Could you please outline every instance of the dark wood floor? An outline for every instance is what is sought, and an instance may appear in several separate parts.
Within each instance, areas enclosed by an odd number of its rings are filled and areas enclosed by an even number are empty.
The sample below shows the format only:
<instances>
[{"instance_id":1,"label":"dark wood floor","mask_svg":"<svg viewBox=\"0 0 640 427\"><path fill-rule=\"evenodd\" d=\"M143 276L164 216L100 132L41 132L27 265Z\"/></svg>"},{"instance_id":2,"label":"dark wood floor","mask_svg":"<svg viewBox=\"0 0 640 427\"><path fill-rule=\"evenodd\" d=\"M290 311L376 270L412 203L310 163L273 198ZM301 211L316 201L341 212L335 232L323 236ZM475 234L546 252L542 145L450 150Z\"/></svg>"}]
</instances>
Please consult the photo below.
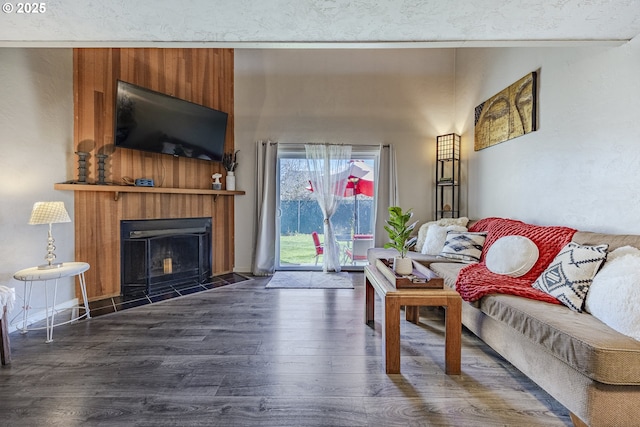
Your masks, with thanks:
<instances>
[{"instance_id":1,"label":"dark wood floor","mask_svg":"<svg viewBox=\"0 0 640 427\"><path fill-rule=\"evenodd\" d=\"M423 309L419 326L401 321L402 375L386 375L381 364L380 318L376 318L375 330L364 324L364 290L362 273L354 273L354 290L317 290L263 289L267 279L257 279L135 308L56 328L53 343L44 344L45 330L11 334L13 364L0 370L0 426L92 426L96 425L187 426L566 426L571 424L566 410L469 332L463 331L462 376L444 375L443 321L440 309Z\"/></svg>"}]
</instances>

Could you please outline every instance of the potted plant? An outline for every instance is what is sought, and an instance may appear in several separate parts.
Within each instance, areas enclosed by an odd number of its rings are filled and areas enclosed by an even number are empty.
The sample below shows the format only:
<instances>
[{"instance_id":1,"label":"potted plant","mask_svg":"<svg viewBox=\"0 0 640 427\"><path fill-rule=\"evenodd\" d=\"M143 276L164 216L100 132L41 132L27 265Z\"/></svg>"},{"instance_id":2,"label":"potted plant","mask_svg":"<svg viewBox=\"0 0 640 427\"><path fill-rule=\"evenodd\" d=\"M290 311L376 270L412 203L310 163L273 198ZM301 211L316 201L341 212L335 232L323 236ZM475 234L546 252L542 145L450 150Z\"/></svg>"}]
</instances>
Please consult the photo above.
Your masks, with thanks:
<instances>
[{"instance_id":1,"label":"potted plant","mask_svg":"<svg viewBox=\"0 0 640 427\"><path fill-rule=\"evenodd\" d=\"M404 213L400 207L392 206L389 209L389 219L385 222L388 223L384 227L388 234L391 241L385 244L383 248L395 248L400 254L394 258L394 263L393 268L397 274L404 275L412 274L413 268L412 260L406 256L409 249L415 245L417 237L410 237L418 221L416 221L409 225L409 222L413 215L410 209Z\"/></svg>"}]
</instances>

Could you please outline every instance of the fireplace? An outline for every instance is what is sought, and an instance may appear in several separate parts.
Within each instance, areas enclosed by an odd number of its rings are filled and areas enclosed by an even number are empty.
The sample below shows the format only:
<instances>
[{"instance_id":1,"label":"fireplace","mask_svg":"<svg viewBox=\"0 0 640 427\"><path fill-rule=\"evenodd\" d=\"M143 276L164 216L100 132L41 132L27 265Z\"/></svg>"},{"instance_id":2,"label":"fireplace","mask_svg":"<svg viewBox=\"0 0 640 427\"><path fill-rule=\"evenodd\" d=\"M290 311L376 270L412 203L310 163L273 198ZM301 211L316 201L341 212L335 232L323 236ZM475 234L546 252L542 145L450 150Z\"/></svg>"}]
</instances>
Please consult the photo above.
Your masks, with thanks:
<instances>
[{"instance_id":1,"label":"fireplace","mask_svg":"<svg viewBox=\"0 0 640 427\"><path fill-rule=\"evenodd\" d=\"M212 275L211 218L183 218L179 219L121 220L121 291L123 295L143 293L150 295L170 289L172 286L193 283L205 283Z\"/></svg>"}]
</instances>

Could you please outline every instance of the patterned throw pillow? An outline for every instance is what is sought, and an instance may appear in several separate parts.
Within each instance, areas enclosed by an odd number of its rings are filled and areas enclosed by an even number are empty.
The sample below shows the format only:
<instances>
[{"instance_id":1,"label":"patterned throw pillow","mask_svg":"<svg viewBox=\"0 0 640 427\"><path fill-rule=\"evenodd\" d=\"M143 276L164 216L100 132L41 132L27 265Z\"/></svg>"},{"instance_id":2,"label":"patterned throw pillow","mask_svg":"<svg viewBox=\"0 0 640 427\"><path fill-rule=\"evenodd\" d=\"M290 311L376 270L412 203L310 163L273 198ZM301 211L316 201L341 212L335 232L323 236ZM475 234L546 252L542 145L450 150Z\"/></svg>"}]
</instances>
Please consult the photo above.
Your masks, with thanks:
<instances>
[{"instance_id":1,"label":"patterned throw pillow","mask_svg":"<svg viewBox=\"0 0 640 427\"><path fill-rule=\"evenodd\" d=\"M455 231L467 231L466 227L456 225L442 226L435 224L431 224L428 228L427 234L421 253L431 255L437 255L441 252L447 237L447 232L452 230Z\"/></svg>"},{"instance_id":2,"label":"patterned throw pillow","mask_svg":"<svg viewBox=\"0 0 640 427\"><path fill-rule=\"evenodd\" d=\"M446 258L473 263L480 261L482 250L486 237L487 233L483 232L474 232L448 231L446 241L442 250L439 255Z\"/></svg>"},{"instance_id":3,"label":"patterned throw pillow","mask_svg":"<svg viewBox=\"0 0 640 427\"><path fill-rule=\"evenodd\" d=\"M531 286L555 297L566 306L577 312L582 312L583 304L592 281L600 266L606 260L608 245L584 246L571 242L564 247L546 269Z\"/></svg>"}]
</instances>

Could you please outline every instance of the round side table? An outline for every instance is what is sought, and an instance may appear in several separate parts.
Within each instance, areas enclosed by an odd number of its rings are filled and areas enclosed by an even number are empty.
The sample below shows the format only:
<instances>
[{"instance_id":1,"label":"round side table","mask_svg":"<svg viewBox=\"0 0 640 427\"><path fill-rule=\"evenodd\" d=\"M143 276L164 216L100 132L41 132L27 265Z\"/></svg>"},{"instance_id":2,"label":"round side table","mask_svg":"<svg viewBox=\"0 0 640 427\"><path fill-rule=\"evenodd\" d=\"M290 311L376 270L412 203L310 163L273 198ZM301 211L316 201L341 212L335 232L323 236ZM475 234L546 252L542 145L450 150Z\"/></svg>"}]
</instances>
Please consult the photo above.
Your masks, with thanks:
<instances>
[{"instance_id":1,"label":"round side table","mask_svg":"<svg viewBox=\"0 0 640 427\"><path fill-rule=\"evenodd\" d=\"M34 267L21 270L15 273L13 277L17 280L24 282L24 305L22 315L22 327L18 328L23 334L29 330L42 329L44 328L28 328L27 324L29 313L33 282L43 282L46 308L46 324L47 338L45 342L49 343L52 342L53 331L54 327L76 321L84 317L91 318L88 304L85 279L84 274L90 267L89 263L79 262L64 262L60 268L44 269L38 269L38 267ZM58 279L78 276L83 299L83 305L70 307L84 310L83 315L78 312L78 316L72 316L71 320L55 324L57 288ZM48 285L49 281L54 281L53 294L53 298L50 303L48 296Z\"/></svg>"}]
</instances>

